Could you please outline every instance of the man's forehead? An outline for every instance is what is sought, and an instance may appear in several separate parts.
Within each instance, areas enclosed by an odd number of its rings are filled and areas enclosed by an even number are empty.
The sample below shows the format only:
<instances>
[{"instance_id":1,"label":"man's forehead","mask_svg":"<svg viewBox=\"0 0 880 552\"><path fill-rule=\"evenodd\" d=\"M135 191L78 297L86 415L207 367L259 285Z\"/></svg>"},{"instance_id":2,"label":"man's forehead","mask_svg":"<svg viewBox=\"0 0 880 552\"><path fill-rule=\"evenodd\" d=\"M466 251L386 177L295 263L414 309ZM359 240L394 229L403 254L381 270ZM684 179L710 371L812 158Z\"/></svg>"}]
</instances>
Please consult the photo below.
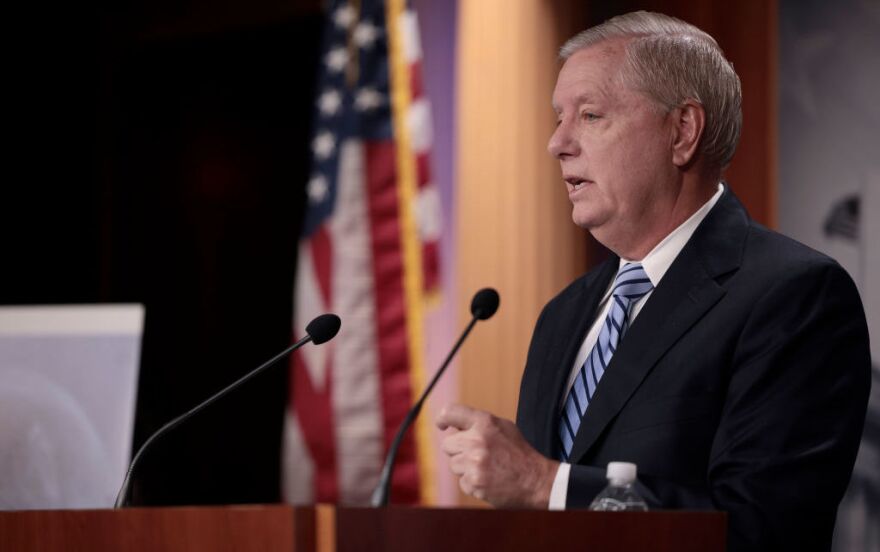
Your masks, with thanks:
<instances>
[{"instance_id":1,"label":"man's forehead","mask_svg":"<svg viewBox=\"0 0 880 552\"><path fill-rule=\"evenodd\" d=\"M559 112L560 102L580 104L602 101L613 95L613 88L619 84L618 79L626 44L630 40L614 39L600 42L576 51L567 59L560 70L552 100L552 107Z\"/></svg>"},{"instance_id":2,"label":"man's forehead","mask_svg":"<svg viewBox=\"0 0 880 552\"><path fill-rule=\"evenodd\" d=\"M596 57L615 58L624 54L628 45L637 37L630 36L628 37L617 37L604 39L589 45L580 48L571 53L569 59L579 56L583 56L587 55Z\"/></svg>"},{"instance_id":3,"label":"man's forehead","mask_svg":"<svg viewBox=\"0 0 880 552\"><path fill-rule=\"evenodd\" d=\"M563 108L558 102L570 103L575 105L590 104L595 104L607 98L608 96L603 87L600 86L593 90L584 91L571 98L566 97L562 98L558 98L555 92L551 101L551 105L555 111L559 111Z\"/></svg>"},{"instance_id":4,"label":"man's forehead","mask_svg":"<svg viewBox=\"0 0 880 552\"><path fill-rule=\"evenodd\" d=\"M560 75L567 71L578 71L586 67L617 67L622 63L626 52L626 46L629 41L624 41L620 39L606 40L574 51L565 61L560 70Z\"/></svg>"}]
</instances>

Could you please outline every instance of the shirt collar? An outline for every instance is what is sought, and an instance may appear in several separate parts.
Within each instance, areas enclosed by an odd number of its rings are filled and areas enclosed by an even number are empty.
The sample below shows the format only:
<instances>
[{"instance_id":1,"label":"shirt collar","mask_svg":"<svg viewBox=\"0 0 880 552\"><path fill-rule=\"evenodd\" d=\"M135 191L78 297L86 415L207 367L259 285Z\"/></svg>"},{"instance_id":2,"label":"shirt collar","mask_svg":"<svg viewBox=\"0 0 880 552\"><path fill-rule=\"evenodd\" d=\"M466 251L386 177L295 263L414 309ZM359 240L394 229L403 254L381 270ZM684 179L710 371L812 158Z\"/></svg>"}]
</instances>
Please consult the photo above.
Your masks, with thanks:
<instances>
[{"instance_id":1,"label":"shirt collar","mask_svg":"<svg viewBox=\"0 0 880 552\"><path fill-rule=\"evenodd\" d=\"M691 237L699 225L705 218L720 198L724 190L724 185L719 183L717 192L690 217L668 235L659 243L642 259L641 263L646 274L655 288ZM620 258L619 269L628 263L638 262Z\"/></svg>"}]
</instances>

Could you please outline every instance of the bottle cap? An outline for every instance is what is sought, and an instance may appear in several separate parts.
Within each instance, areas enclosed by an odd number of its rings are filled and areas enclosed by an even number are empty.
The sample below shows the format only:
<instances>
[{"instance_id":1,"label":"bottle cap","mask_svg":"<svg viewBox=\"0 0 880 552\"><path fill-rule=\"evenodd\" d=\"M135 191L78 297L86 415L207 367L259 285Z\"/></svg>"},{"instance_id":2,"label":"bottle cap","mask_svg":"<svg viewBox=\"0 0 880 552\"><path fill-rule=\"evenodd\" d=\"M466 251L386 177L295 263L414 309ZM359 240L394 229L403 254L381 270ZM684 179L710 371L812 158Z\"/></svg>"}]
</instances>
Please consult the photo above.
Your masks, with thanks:
<instances>
[{"instance_id":1,"label":"bottle cap","mask_svg":"<svg viewBox=\"0 0 880 552\"><path fill-rule=\"evenodd\" d=\"M608 480L618 481L624 484L630 484L636 480L637 472L637 468L636 464L627 462L611 462L608 463L606 476Z\"/></svg>"}]
</instances>

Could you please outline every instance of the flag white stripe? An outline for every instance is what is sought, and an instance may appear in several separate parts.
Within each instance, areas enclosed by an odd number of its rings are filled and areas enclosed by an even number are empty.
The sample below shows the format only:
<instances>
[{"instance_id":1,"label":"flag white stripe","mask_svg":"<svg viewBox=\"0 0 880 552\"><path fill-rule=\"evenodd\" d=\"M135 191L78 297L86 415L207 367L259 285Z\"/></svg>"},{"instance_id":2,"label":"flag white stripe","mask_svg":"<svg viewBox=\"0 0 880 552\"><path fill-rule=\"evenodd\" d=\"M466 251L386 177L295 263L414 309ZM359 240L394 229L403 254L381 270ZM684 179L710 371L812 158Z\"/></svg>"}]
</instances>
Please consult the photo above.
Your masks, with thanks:
<instances>
[{"instance_id":1,"label":"flag white stripe","mask_svg":"<svg viewBox=\"0 0 880 552\"><path fill-rule=\"evenodd\" d=\"M334 245L332 283L334 298L333 310L342 318L345 335L336 341L333 378L333 410L336 422L336 439L340 500L343 504L367 504L381 468L383 445L382 401L377 353L376 316L370 226L367 200L366 171L363 146L359 141L351 140L344 143L341 152L337 185L337 208L329 224L331 238Z\"/></svg>"},{"instance_id":2,"label":"flag white stripe","mask_svg":"<svg viewBox=\"0 0 880 552\"><path fill-rule=\"evenodd\" d=\"M314 464L309 453L308 446L302 433L300 423L293 409L287 408L285 414L285 419L282 457L283 465L288 468L295 467L295 469L282 469L282 486L283 496L286 501L293 504L311 504L315 503L314 486Z\"/></svg>"},{"instance_id":3,"label":"flag white stripe","mask_svg":"<svg viewBox=\"0 0 880 552\"><path fill-rule=\"evenodd\" d=\"M421 45L418 24L417 14L411 10L406 10L401 16L401 26L404 50L404 55L405 61L409 64L419 61L422 57Z\"/></svg>"},{"instance_id":4,"label":"flag white stripe","mask_svg":"<svg viewBox=\"0 0 880 552\"><path fill-rule=\"evenodd\" d=\"M305 326L315 317L328 311L328 305L324 304L321 292L317 283L311 248L308 244L301 243L299 248L297 274L296 280L298 284L295 289L295 297L296 311L293 331L294 339L298 339L305 334ZM303 347L299 351L302 357L313 387L320 390L324 388L327 363L327 357L335 344L334 341L320 347L312 346Z\"/></svg>"},{"instance_id":5,"label":"flag white stripe","mask_svg":"<svg viewBox=\"0 0 880 552\"><path fill-rule=\"evenodd\" d=\"M414 100L409 109L407 119L407 123L409 127L411 139L411 147L414 154L424 153L429 151L432 145L432 141L433 131L431 123L431 112L430 103L425 97Z\"/></svg>"}]
</instances>

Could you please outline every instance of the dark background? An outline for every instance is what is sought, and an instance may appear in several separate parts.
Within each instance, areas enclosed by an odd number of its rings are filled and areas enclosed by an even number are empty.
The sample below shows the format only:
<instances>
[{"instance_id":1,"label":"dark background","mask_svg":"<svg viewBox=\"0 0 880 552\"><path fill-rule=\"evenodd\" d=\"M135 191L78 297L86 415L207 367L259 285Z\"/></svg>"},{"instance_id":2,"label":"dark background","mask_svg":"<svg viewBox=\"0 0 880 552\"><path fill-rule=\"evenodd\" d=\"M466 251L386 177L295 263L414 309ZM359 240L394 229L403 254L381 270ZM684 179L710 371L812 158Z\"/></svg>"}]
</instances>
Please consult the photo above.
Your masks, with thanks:
<instances>
[{"instance_id":1,"label":"dark background","mask_svg":"<svg viewBox=\"0 0 880 552\"><path fill-rule=\"evenodd\" d=\"M319 1L140 1L124 3L96 2L62 6L41 5L10 16L12 47L6 75L8 127L3 199L0 304L138 302L147 306L136 420L134 447L162 424L277 352L290 342L295 257L307 178L313 90L322 22ZM288 380L283 364L168 435L145 457L135 481L135 504L177 504L268 502L279 500L280 435Z\"/></svg>"},{"instance_id":2,"label":"dark background","mask_svg":"<svg viewBox=\"0 0 880 552\"><path fill-rule=\"evenodd\" d=\"M135 448L164 423L266 359L290 342L296 250L308 176L310 129L322 18L319 0L88 0L73 4L13 4L6 13L9 45L4 66L6 130L0 223L0 304L126 302L145 303L146 315L134 443ZM134 482L135 504L271 502L279 499L280 433L287 392L287 367L278 366L160 441L144 461ZM692 0L570 0L586 10L579 28L635 8L657 9L688 19L717 35L741 71L746 92L746 121L774 121L765 101L765 43L739 31L754 28L765 10L759 2L744 7ZM731 177L755 217L772 225L765 190L767 159L774 146L761 125L747 126Z\"/></svg>"}]
</instances>

